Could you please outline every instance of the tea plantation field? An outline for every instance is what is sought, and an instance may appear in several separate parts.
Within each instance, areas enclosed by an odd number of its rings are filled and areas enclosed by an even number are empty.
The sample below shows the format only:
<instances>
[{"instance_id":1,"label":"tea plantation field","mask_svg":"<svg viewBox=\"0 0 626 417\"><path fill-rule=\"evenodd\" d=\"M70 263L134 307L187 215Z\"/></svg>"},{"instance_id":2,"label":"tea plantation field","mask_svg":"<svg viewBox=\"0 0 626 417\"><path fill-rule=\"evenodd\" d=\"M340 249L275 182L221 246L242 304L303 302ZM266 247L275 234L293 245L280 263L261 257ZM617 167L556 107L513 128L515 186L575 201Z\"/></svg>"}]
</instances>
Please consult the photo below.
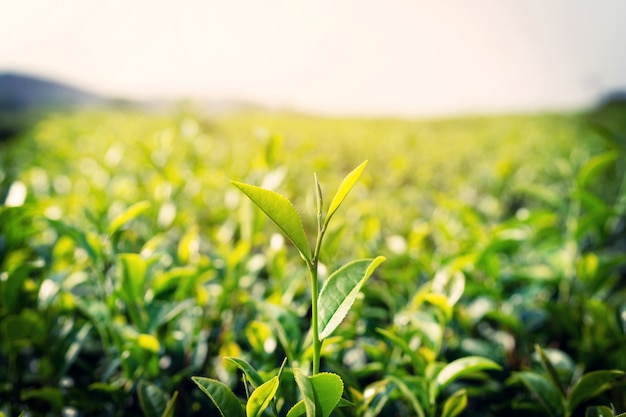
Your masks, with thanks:
<instances>
[{"instance_id":1,"label":"tea plantation field","mask_svg":"<svg viewBox=\"0 0 626 417\"><path fill-rule=\"evenodd\" d=\"M0 145L0 416L55 416L422 416L616 416L626 412L626 275L626 113L520 115L429 120L332 118L257 112L207 116L184 110L163 114L126 110L96 110L48 115L21 136ZM311 330L318 318L327 332ZM332 328L323 316L330 307ZM330 299L335 307L319 304Z\"/></svg>"}]
</instances>

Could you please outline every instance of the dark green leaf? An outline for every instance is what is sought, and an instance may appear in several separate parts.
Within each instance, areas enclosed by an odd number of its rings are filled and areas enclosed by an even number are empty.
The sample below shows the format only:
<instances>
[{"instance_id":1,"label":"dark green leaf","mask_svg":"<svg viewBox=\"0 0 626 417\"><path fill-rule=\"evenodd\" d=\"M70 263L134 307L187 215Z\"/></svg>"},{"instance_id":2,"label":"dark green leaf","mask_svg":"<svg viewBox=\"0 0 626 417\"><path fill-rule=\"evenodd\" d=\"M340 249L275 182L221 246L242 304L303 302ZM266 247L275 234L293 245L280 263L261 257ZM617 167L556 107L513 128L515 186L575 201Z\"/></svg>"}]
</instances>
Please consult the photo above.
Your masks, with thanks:
<instances>
[{"instance_id":1,"label":"dark green leaf","mask_svg":"<svg viewBox=\"0 0 626 417\"><path fill-rule=\"evenodd\" d=\"M137 388L140 405L143 413L145 417L161 417L165 410L167 405L167 398L165 393L157 386L148 382L141 380L139 383Z\"/></svg>"},{"instance_id":2,"label":"dark green leaf","mask_svg":"<svg viewBox=\"0 0 626 417\"><path fill-rule=\"evenodd\" d=\"M203 392L208 396L218 409L222 417L245 417L243 408L239 400L231 390L226 385L219 381L213 379L202 377L192 377L192 379Z\"/></svg>"},{"instance_id":3,"label":"dark green leaf","mask_svg":"<svg viewBox=\"0 0 626 417\"><path fill-rule=\"evenodd\" d=\"M238 358L232 357L227 357L225 358L233 363L245 374L247 379L251 383L254 388L257 388L264 383L263 379L258 373L250 364L243 360Z\"/></svg>"},{"instance_id":4,"label":"dark green leaf","mask_svg":"<svg viewBox=\"0 0 626 417\"><path fill-rule=\"evenodd\" d=\"M585 417L615 417L614 413L612 409L606 406L593 406L595 407L590 407L586 409Z\"/></svg>"},{"instance_id":5,"label":"dark green leaf","mask_svg":"<svg viewBox=\"0 0 626 417\"><path fill-rule=\"evenodd\" d=\"M572 388L568 400L568 411L573 412L577 406L587 400L592 398L613 387L622 383L626 382L626 375L623 371L617 370L603 370L590 372L583 375Z\"/></svg>"},{"instance_id":6,"label":"dark green leaf","mask_svg":"<svg viewBox=\"0 0 626 417\"><path fill-rule=\"evenodd\" d=\"M564 406L561 394L550 380L543 375L532 372L527 371L515 373L511 380L515 381L521 381L538 400L548 413L550 416L559 417L564 415Z\"/></svg>"}]
</instances>

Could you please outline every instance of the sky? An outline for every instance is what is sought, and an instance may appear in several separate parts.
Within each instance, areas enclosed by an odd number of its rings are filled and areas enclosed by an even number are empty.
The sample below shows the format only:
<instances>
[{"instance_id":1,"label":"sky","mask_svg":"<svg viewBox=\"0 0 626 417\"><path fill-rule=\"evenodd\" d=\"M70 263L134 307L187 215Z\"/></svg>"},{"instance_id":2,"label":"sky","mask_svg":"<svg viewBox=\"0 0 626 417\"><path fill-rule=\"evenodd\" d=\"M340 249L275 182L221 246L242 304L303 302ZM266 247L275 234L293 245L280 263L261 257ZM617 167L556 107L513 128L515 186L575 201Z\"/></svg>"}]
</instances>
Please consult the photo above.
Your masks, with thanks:
<instances>
[{"instance_id":1,"label":"sky","mask_svg":"<svg viewBox=\"0 0 626 417\"><path fill-rule=\"evenodd\" d=\"M21 71L64 81L101 94L137 99L182 98L243 100L276 107L331 114L352 115L427 115L572 109L591 105L603 94L626 86L626 0L611 0L231 0L227 1L205 0L0 0L0 71Z\"/></svg>"}]
</instances>

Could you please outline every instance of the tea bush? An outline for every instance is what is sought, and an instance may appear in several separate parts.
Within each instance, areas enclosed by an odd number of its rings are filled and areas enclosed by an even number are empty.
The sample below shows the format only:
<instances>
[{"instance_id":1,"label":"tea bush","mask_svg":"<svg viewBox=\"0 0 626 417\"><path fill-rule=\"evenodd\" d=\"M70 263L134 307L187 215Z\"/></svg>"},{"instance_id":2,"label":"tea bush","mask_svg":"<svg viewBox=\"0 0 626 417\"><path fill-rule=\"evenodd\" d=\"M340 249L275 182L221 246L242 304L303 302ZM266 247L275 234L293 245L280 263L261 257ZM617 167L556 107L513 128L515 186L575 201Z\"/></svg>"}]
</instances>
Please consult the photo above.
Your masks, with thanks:
<instances>
[{"instance_id":1,"label":"tea bush","mask_svg":"<svg viewBox=\"0 0 626 417\"><path fill-rule=\"evenodd\" d=\"M215 390L246 415L287 415L293 404L304 404L288 415L321 413L342 416L413 415L419 416L616 415L625 412L626 328L626 176L626 142L612 121L626 116L612 112L594 116L595 127L581 114L483 117L444 120L338 119L289 114L248 113L208 118L186 111L162 114L110 110L48 115L15 142L0 143L0 360L0 412L6 415L216 415ZM387 258L369 277L341 324L317 346L310 328L317 296L308 278L312 263L305 250L320 225L321 187L340 190L343 177L368 158L367 168L351 183L349 200L336 212L326 226L315 264L320 286L352 258ZM274 190L298 207L304 236L269 223L263 211L265 190ZM314 399L339 380L343 397L330 406ZM230 184L237 180L248 197Z\"/></svg>"}]
</instances>

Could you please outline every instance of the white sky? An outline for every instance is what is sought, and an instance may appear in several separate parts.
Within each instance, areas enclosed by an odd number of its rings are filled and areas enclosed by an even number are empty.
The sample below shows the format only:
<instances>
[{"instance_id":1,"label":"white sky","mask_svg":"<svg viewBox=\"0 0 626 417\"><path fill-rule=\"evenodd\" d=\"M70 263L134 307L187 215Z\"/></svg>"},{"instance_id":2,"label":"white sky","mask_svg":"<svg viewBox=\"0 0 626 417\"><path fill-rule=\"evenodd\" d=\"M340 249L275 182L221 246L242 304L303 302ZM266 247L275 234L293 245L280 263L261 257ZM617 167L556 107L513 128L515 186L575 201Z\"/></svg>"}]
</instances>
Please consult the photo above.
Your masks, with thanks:
<instances>
[{"instance_id":1,"label":"white sky","mask_svg":"<svg viewBox=\"0 0 626 417\"><path fill-rule=\"evenodd\" d=\"M329 113L421 115L472 112L534 110L573 107L589 104L603 92L626 85L626 0L231 0L227 1L205 0L0 0L0 70L19 70L60 79L100 93L137 98L179 97L247 99L265 104Z\"/></svg>"}]
</instances>

